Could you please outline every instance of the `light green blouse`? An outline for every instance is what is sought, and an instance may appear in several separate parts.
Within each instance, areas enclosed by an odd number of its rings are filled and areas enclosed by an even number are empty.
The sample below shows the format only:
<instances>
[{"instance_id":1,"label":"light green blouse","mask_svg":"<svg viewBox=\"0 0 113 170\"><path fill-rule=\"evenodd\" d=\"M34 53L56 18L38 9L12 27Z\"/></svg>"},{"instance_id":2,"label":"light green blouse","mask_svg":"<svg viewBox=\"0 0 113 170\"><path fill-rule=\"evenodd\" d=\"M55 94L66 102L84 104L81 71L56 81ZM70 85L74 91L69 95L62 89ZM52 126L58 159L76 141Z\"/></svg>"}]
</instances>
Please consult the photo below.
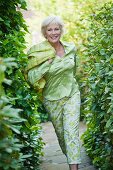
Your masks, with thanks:
<instances>
[{"instance_id":1,"label":"light green blouse","mask_svg":"<svg viewBox=\"0 0 113 170\"><path fill-rule=\"evenodd\" d=\"M62 42L63 45L65 50L65 54L63 57L55 56L53 59L52 63L49 63L48 60L43 63L39 66L37 67L32 68L34 69L29 70L28 74L28 78L31 83L31 84L35 84L43 77L46 83L43 90L43 96L48 100L58 100L64 97L68 97L73 95L75 92L79 91L78 85L76 81L75 74L76 69L75 56L75 47L73 43ZM52 46L51 48L52 52L54 50Z\"/></svg>"}]
</instances>

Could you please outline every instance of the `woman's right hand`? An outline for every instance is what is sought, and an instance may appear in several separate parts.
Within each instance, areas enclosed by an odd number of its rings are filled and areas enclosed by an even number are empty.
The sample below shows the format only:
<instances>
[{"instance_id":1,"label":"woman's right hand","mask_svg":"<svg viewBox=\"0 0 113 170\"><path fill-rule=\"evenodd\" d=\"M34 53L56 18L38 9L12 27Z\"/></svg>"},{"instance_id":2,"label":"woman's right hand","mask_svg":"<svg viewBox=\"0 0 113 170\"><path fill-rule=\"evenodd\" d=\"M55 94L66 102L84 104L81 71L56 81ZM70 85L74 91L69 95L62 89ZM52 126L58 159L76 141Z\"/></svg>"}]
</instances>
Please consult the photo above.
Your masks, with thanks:
<instances>
[{"instance_id":1,"label":"woman's right hand","mask_svg":"<svg viewBox=\"0 0 113 170\"><path fill-rule=\"evenodd\" d=\"M49 64L52 63L53 59L48 59Z\"/></svg>"}]
</instances>

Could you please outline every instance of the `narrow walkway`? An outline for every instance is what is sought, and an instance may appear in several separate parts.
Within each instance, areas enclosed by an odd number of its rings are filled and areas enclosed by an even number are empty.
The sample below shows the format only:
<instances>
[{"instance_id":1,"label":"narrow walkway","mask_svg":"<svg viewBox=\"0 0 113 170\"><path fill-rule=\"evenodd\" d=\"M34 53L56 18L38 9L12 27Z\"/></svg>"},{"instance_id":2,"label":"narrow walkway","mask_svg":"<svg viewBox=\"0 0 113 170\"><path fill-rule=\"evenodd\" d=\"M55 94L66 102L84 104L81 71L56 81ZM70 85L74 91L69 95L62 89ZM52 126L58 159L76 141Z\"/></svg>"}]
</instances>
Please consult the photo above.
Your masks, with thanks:
<instances>
[{"instance_id":1,"label":"narrow walkway","mask_svg":"<svg viewBox=\"0 0 113 170\"><path fill-rule=\"evenodd\" d=\"M53 127L51 123L52 122L42 123L43 131L43 139L46 144L44 148L45 157L44 155L42 162L42 163L40 167L40 170L69 170L69 167L68 167L65 155L64 156L59 146L55 132ZM79 165L79 169L82 170L96 170L91 163L90 159L89 158L86 154L84 147L82 146L81 151L82 160L82 164ZM80 137L86 129L86 127L84 123L80 122ZM82 145L82 143L80 144Z\"/></svg>"}]
</instances>

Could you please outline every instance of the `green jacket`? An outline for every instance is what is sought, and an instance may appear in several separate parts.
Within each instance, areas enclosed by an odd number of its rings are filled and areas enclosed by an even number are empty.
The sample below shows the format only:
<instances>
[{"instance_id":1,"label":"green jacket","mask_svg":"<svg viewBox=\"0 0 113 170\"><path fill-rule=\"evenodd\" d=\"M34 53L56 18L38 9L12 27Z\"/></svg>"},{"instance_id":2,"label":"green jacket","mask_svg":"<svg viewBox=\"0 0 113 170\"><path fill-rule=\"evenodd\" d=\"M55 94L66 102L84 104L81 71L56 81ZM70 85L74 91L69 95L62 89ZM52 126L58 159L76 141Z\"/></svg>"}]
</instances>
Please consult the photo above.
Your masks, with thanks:
<instances>
[{"instance_id":1,"label":"green jacket","mask_svg":"<svg viewBox=\"0 0 113 170\"><path fill-rule=\"evenodd\" d=\"M34 87L35 88L38 90L43 88L45 85L45 81L43 77L43 74L47 71L42 69L44 68L42 66L40 69L41 64L48 60L49 59L54 58L55 56L55 51L47 40L45 41L44 41L31 47L27 53L28 57L28 61L27 65L25 69L25 76L26 80L28 80ZM28 73L30 70L34 71L34 78L33 75L31 79L28 78ZM42 71L41 75L40 75L38 70Z\"/></svg>"},{"instance_id":2,"label":"green jacket","mask_svg":"<svg viewBox=\"0 0 113 170\"><path fill-rule=\"evenodd\" d=\"M73 43L61 42L63 44L65 51L65 55L61 58L57 56L56 56L54 48L52 47L48 41L45 41L41 43L32 47L28 52L28 55L29 59L28 64L26 68L27 77L30 83L37 89L43 89L44 87L43 93L45 98L46 98L49 100L56 100L61 98L65 96L68 96L75 92L77 89L78 91L78 86L75 77L75 49L76 51L75 46ZM53 60L53 62L51 63L47 62L49 61L47 60L52 58Z\"/></svg>"}]
</instances>

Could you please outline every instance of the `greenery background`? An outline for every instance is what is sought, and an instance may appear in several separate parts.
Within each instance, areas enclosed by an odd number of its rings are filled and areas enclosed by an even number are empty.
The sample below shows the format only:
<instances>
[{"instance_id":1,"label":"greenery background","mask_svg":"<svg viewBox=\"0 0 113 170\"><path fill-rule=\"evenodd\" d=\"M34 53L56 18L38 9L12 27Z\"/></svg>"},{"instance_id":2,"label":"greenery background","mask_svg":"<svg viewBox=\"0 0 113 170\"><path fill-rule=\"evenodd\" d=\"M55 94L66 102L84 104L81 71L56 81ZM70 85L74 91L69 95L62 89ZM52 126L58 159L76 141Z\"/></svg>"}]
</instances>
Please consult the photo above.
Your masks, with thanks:
<instances>
[{"instance_id":1,"label":"greenery background","mask_svg":"<svg viewBox=\"0 0 113 170\"><path fill-rule=\"evenodd\" d=\"M62 38L62 39L66 41L70 41L74 42L77 48L77 53L79 57L79 66L77 70L77 78L78 82L79 82L82 100L81 113L81 119L83 119L84 115L84 107L85 107L84 103L87 95L86 88L86 84L85 80L87 76L87 72L84 69L86 62L86 57L83 53L86 49L85 45L87 42L90 30L89 27L91 23L90 17L95 15L96 11L104 5L106 3L111 1L109 0L94 0L96 1L88 0L70 0L66 1L62 0L63 1L57 0L58 1L51 0L45 1L47 0L40 1L32 0L28 0L27 6L28 10L28 11L23 13L27 24L29 27L29 34L26 35L26 40L28 49L34 44L38 43L44 39L40 32L40 28L42 20L47 16L50 15L55 15L62 16L60 17L64 20L65 28L65 32Z\"/></svg>"}]
</instances>

